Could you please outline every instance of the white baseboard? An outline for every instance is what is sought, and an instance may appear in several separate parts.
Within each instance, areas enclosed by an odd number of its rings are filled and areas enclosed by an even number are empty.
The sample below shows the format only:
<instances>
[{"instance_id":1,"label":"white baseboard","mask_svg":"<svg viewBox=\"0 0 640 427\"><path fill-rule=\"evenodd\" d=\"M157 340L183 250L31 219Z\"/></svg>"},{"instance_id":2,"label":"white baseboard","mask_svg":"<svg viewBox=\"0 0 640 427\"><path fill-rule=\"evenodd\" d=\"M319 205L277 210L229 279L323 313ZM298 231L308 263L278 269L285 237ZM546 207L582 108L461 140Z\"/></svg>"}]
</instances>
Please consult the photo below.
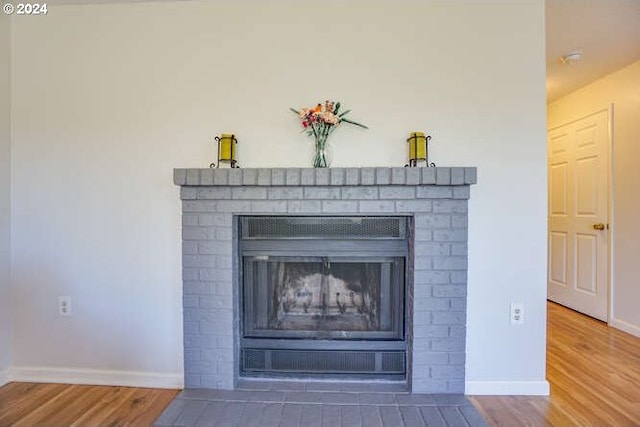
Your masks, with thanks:
<instances>
[{"instance_id":1,"label":"white baseboard","mask_svg":"<svg viewBox=\"0 0 640 427\"><path fill-rule=\"evenodd\" d=\"M618 319L612 318L609 324L613 327L620 330L640 338L640 327Z\"/></svg>"},{"instance_id":2,"label":"white baseboard","mask_svg":"<svg viewBox=\"0 0 640 427\"><path fill-rule=\"evenodd\" d=\"M10 382L10 372L8 367L7 369L0 371L0 387Z\"/></svg>"},{"instance_id":3,"label":"white baseboard","mask_svg":"<svg viewBox=\"0 0 640 427\"><path fill-rule=\"evenodd\" d=\"M465 381L465 395L527 395L548 396L550 392L550 384L546 381Z\"/></svg>"},{"instance_id":4,"label":"white baseboard","mask_svg":"<svg viewBox=\"0 0 640 427\"><path fill-rule=\"evenodd\" d=\"M0 385L5 384L9 381L82 384L177 389L184 388L183 373L167 374L143 372L82 369L72 369L45 367L14 367L9 370L0 371ZM549 383L545 381L472 381L465 382L465 394L470 395L549 395Z\"/></svg>"},{"instance_id":5,"label":"white baseboard","mask_svg":"<svg viewBox=\"0 0 640 427\"><path fill-rule=\"evenodd\" d=\"M176 389L184 388L184 382L182 373L170 374L145 372L105 370L56 368L50 367L11 367L8 377L9 381L28 382L61 383L118 386Z\"/></svg>"}]
</instances>

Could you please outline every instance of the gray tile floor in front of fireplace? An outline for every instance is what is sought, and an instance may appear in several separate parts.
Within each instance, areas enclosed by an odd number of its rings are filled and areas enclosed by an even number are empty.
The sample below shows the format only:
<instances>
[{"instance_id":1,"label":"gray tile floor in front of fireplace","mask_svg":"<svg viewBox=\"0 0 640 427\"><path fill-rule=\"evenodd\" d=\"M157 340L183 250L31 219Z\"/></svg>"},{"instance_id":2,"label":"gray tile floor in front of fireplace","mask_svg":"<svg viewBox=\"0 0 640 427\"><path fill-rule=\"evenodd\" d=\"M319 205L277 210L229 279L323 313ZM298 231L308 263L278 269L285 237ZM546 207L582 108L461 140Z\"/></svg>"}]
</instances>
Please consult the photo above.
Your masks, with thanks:
<instances>
[{"instance_id":1,"label":"gray tile floor in front of fireplace","mask_svg":"<svg viewBox=\"0 0 640 427\"><path fill-rule=\"evenodd\" d=\"M237 390L185 389L169 405L155 423L156 427L174 426L275 427L426 427L438 426L447 427L487 427L485 421L464 395L450 394L415 394L407 392L403 385L389 384L372 385L359 383L342 384L319 382L241 381Z\"/></svg>"}]
</instances>

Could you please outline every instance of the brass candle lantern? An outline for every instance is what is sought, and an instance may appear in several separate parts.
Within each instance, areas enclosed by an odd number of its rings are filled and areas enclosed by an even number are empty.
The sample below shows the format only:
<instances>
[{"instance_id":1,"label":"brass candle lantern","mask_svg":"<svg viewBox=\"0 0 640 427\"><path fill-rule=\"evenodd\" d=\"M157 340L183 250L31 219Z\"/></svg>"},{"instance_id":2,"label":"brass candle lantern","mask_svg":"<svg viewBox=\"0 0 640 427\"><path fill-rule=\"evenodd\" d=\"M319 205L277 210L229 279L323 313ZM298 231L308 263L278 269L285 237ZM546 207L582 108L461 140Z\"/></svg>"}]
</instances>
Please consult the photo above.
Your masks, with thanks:
<instances>
[{"instance_id":1,"label":"brass candle lantern","mask_svg":"<svg viewBox=\"0 0 640 427\"><path fill-rule=\"evenodd\" d=\"M210 166L212 168L219 168L222 162L229 163L231 168L238 168L236 157L236 148L237 140L234 134L226 134L224 133L214 138L218 145L217 150L217 163L211 163Z\"/></svg>"},{"instance_id":2,"label":"brass candle lantern","mask_svg":"<svg viewBox=\"0 0 640 427\"><path fill-rule=\"evenodd\" d=\"M406 166L410 167L425 166L435 166L435 163L428 163L428 143L432 136L427 135L423 132L414 131L416 132L411 132L408 140L407 138L409 155L409 162Z\"/></svg>"}]
</instances>

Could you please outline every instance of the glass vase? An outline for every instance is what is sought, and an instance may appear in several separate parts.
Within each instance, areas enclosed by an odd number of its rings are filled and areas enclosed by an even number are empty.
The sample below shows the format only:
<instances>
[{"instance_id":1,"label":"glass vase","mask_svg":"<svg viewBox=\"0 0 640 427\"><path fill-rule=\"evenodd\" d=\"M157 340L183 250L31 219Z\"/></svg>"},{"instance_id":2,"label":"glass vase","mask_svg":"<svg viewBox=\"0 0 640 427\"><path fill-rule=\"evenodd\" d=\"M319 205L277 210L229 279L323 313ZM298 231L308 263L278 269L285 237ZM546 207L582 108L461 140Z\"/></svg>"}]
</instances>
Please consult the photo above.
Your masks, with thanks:
<instances>
[{"instance_id":1,"label":"glass vase","mask_svg":"<svg viewBox=\"0 0 640 427\"><path fill-rule=\"evenodd\" d=\"M330 164L328 149L327 144L327 136L321 135L316 138L315 143L315 150L313 160L313 168L329 168Z\"/></svg>"}]
</instances>

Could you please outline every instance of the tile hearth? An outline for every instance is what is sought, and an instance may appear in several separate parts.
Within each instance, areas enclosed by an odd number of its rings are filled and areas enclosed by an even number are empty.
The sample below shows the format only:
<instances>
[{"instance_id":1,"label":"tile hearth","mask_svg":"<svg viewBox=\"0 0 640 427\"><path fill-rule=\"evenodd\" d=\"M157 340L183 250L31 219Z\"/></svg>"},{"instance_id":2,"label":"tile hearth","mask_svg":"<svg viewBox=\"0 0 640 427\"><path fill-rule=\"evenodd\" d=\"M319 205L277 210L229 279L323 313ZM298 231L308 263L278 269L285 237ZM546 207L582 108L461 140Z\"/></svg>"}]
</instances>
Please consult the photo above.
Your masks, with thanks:
<instances>
[{"instance_id":1,"label":"tile hearth","mask_svg":"<svg viewBox=\"0 0 640 427\"><path fill-rule=\"evenodd\" d=\"M238 383L238 390L187 389L180 393L158 419L154 425L158 427L183 426L304 427L333 427L337 426L354 427L447 427L459 426L486 427L486 422L465 396L456 394L416 394L378 387L371 390L345 391L345 387L337 387L333 384L310 382L246 382Z\"/></svg>"}]
</instances>

